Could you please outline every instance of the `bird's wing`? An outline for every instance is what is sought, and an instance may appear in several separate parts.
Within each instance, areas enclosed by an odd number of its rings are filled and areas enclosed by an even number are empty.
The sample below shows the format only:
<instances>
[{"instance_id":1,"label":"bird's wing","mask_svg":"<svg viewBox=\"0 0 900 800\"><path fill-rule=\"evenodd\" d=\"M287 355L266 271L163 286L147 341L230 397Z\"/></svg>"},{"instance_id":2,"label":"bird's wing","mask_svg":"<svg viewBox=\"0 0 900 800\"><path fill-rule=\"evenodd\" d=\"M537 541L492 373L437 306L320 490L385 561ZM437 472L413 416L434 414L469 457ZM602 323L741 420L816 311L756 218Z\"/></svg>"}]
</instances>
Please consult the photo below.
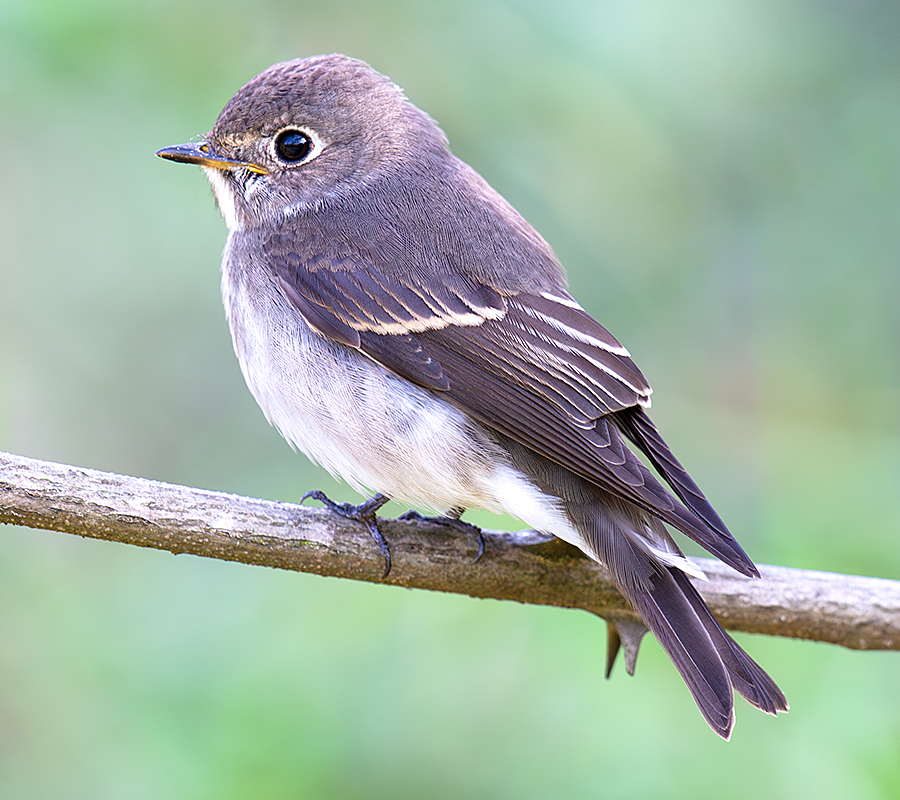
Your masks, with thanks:
<instances>
[{"instance_id":1,"label":"bird's wing","mask_svg":"<svg viewBox=\"0 0 900 800\"><path fill-rule=\"evenodd\" d=\"M624 348L559 286L543 292L502 293L459 274L432 273L426 281L414 273L404 280L388 279L372 264L305 270L281 258L271 265L282 291L313 329L338 342L356 348L399 375L425 388L442 392L455 405L493 429L619 497L631 501L681 530L744 574L756 574L755 567L713 511L710 518L699 500L685 506L678 502L627 447L620 434L619 413L642 414L641 406L649 404L650 388ZM685 485L702 497L658 435L637 444L654 448L654 464L680 496ZM633 423L622 428L630 438L647 431Z\"/></svg>"},{"instance_id":2,"label":"bird's wing","mask_svg":"<svg viewBox=\"0 0 900 800\"><path fill-rule=\"evenodd\" d=\"M312 305L315 311L350 339L345 343L357 346L357 337L348 331L368 331L380 334L404 334L444 328L450 325L463 326L479 325L486 319L501 318L505 313L505 302L497 291L457 275L448 274L426 283L421 276L412 275L407 281L387 277L371 265L344 265L340 268L313 270L291 269L289 263L281 263L276 270L283 289L291 294L292 302Z\"/></svg>"}]
</instances>

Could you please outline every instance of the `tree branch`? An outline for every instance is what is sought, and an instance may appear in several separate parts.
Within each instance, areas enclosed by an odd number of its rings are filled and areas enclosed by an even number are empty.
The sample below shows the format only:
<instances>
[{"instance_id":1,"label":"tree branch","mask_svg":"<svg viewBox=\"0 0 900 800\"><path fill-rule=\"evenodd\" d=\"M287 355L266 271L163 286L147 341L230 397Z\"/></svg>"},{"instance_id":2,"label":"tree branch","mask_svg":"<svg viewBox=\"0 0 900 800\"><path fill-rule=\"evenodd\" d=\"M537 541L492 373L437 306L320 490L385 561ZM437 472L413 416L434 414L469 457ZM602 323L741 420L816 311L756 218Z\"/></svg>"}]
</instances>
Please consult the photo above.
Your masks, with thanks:
<instances>
[{"instance_id":1,"label":"tree branch","mask_svg":"<svg viewBox=\"0 0 900 800\"><path fill-rule=\"evenodd\" d=\"M0 522L59 531L164 550L325 575L380 582L383 566L381 554L363 526L341 519L324 510L231 495L46 462L0 453ZM574 548L552 537L529 532L485 532L485 556L473 564L478 542L455 529L432 524L384 520L381 527L392 551L393 567L386 584L564 607L581 608L626 626L635 616L610 581L607 572ZM855 649L900 649L900 582L762 565L762 580L746 579L714 559L695 559L711 579L696 586L726 629L831 642Z\"/></svg>"}]
</instances>

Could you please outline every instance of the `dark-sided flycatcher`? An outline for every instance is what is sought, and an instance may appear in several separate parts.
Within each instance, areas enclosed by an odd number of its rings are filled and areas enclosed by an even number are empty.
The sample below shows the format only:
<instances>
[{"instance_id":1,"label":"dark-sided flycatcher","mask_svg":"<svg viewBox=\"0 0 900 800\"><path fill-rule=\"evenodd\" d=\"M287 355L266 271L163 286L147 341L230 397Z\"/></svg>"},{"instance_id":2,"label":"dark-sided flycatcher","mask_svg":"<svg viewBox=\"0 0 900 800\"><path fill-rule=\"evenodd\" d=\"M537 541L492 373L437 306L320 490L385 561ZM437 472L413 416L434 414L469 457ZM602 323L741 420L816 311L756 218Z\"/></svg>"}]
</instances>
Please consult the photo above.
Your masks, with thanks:
<instances>
[{"instance_id":1,"label":"dark-sided flycatcher","mask_svg":"<svg viewBox=\"0 0 900 800\"><path fill-rule=\"evenodd\" d=\"M249 82L229 102L204 141L160 149L159 156L204 167L230 232L223 260L222 292L235 347L247 383L271 423L312 459L358 488L381 493L358 509L375 534L374 512L387 497L458 513L472 506L507 513L573 544L610 569L618 587L672 658L709 725L726 739L734 726L733 689L769 714L787 709L786 699L766 673L722 630L687 577L703 575L684 557L665 525L678 529L745 576L758 576L758 571L669 449L646 414L651 389L627 352L567 291L560 265L545 240L473 170L452 155L441 129L390 81L358 60L332 55L276 64ZM668 485L667 490L629 449L626 440L640 450Z\"/></svg>"}]
</instances>

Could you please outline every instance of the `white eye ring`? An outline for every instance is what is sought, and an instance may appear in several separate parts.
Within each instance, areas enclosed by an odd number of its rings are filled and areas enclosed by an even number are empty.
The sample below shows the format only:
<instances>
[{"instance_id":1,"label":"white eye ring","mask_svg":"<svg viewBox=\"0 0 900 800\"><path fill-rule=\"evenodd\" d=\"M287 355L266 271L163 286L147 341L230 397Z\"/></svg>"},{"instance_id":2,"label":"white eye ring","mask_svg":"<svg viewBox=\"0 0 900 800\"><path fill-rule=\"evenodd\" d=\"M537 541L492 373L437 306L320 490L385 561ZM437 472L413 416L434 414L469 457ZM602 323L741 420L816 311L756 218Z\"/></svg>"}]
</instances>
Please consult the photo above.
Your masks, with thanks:
<instances>
[{"instance_id":1,"label":"white eye ring","mask_svg":"<svg viewBox=\"0 0 900 800\"><path fill-rule=\"evenodd\" d=\"M275 133L271 141L271 155L275 161L290 166L308 163L322 151L323 147L321 139L311 130L292 125L286 126Z\"/></svg>"}]
</instances>

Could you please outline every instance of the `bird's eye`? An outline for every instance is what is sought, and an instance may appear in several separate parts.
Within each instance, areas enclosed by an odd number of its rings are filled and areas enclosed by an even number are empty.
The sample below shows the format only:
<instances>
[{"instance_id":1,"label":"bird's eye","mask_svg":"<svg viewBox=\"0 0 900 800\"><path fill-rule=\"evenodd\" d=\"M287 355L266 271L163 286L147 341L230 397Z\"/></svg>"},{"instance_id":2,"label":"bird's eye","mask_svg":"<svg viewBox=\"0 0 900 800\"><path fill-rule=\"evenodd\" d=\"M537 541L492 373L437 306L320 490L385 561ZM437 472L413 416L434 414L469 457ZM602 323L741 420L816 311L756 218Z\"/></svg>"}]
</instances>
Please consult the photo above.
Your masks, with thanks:
<instances>
[{"instance_id":1,"label":"bird's eye","mask_svg":"<svg viewBox=\"0 0 900 800\"><path fill-rule=\"evenodd\" d=\"M275 141L275 151L279 158L285 162L294 163L301 161L307 157L313 148L313 141L310 136L299 130L293 129L288 129L279 133Z\"/></svg>"}]
</instances>

